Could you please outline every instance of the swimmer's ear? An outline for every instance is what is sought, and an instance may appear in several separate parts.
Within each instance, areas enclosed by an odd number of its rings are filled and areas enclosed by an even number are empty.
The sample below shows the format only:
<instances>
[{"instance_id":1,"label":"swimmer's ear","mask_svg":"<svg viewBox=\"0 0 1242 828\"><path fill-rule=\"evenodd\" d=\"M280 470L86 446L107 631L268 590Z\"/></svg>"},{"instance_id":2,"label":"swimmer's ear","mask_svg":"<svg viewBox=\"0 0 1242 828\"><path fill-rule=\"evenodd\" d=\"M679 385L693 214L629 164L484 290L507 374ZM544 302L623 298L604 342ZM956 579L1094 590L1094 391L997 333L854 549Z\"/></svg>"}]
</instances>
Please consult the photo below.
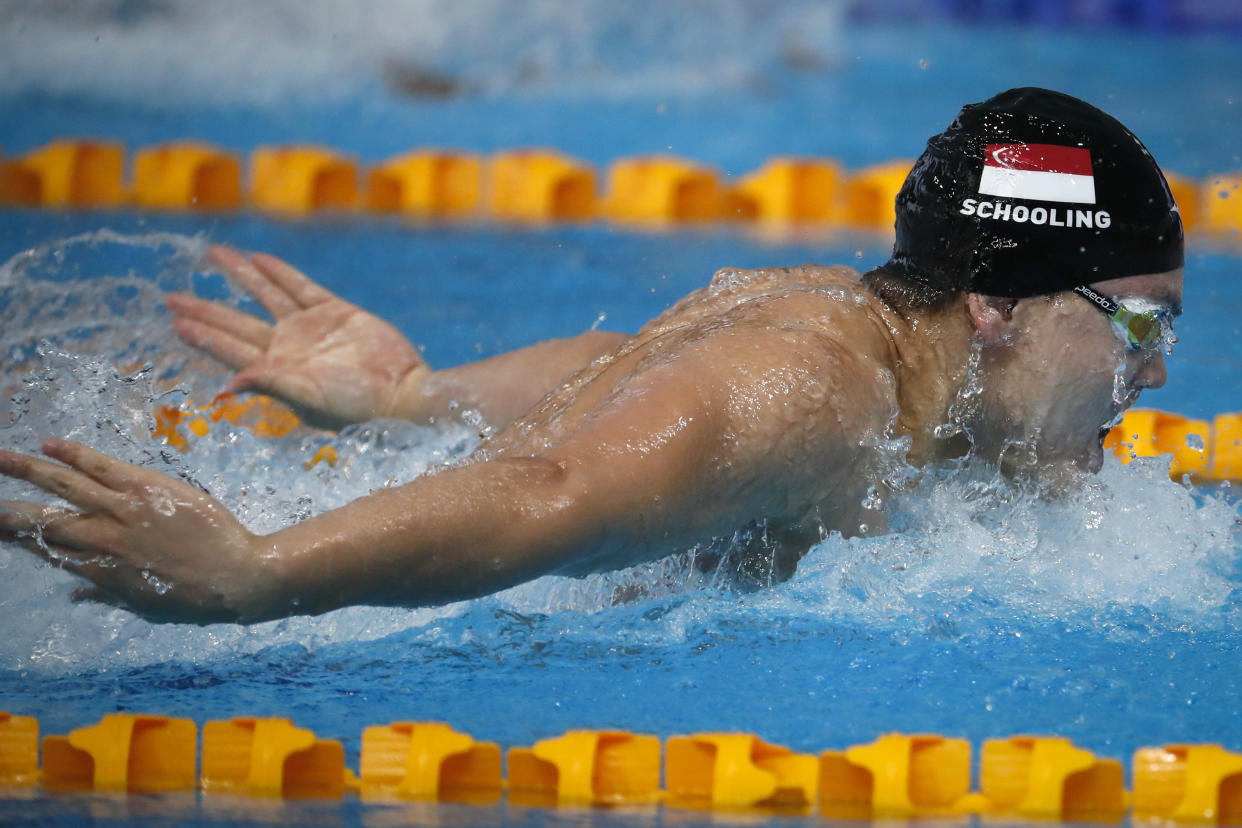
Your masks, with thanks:
<instances>
[{"instance_id":1,"label":"swimmer's ear","mask_svg":"<svg viewBox=\"0 0 1242 828\"><path fill-rule=\"evenodd\" d=\"M996 297L970 292L967 296L967 309L973 325L982 338L985 344L1003 344L1011 341L1014 327L1014 317L1013 312L1018 300L1006 297Z\"/></svg>"}]
</instances>

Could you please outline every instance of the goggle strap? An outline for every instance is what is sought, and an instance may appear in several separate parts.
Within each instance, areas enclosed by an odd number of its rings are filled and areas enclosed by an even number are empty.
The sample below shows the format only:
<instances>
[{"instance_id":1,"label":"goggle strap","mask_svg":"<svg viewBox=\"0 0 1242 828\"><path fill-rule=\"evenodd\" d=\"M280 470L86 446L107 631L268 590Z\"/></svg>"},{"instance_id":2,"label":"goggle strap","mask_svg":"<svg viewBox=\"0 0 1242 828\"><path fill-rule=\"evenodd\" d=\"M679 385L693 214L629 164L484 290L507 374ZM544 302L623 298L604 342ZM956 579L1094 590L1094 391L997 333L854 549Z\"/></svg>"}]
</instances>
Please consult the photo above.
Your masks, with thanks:
<instances>
[{"instance_id":1,"label":"goggle strap","mask_svg":"<svg viewBox=\"0 0 1242 828\"><path fill-rule=\"evenodd\" d=\"M1071 291L1087 299L1102 312L1111 318L1121 309L1120 304L1107 297L1100 294L1086 285L1080 285L1073 288Z\"/></svg>"}]
</instances>

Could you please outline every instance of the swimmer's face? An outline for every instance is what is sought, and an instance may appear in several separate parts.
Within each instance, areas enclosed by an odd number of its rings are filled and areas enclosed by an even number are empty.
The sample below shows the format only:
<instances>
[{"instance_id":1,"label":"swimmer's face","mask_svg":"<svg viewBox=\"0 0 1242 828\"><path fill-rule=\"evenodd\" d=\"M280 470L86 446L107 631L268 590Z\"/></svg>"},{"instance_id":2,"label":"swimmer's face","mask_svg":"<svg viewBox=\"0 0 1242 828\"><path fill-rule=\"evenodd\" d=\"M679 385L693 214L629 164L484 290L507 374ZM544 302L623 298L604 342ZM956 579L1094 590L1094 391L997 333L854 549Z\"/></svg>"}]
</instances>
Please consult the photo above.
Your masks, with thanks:
<instances>
[{"instance_id":1,"label":"swimmer's face","mask_svg":"<svg viewBox=\"0 0 1242 828\"><path fill-rule=\"evenodd\" d=\"M1117 334L1116 325L1083 298L1068 291L1051 296L1019 300L1014 306L1006 339L985 345L982 369L984 380L983 432L991 445L979 445L1012 472L1024 468L1041 475L1071 468L1094 472L1103 466L1103 439L1120 414L1135 403L1143 389L1162 387L1167 377L1163 346L1131 350ZM1181 310L1183 272L1179 270L1102 281L1090 284L1095 291L1135 308L1166 310L1177 316Z\"/></svg>"}]
</instances>

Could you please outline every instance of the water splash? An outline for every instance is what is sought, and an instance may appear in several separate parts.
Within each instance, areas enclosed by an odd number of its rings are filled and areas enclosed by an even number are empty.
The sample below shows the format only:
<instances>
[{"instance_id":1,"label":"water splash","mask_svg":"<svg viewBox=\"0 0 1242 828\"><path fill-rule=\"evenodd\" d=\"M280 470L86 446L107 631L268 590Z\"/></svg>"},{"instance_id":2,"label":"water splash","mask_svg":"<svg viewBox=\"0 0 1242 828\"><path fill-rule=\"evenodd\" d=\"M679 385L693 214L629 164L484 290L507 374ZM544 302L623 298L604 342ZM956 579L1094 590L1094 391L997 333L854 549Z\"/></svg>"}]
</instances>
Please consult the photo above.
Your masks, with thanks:
<instances>
[{"instance_id":1,"label":"water splash","mask_svg":"<svg viewBox=\"0 0 1242 828\"><path fill-rule=\"evenodd\" d=\"M580 579L547 577L477 601L416 610L359 607L251 626L154 624L106 604L71 600L83 582L11 544L0 545L0 621L8 632L0 646L0 667L57 672L179 661L204 663L291 646L305 650L392 637L495 643L511 619L538 618L577 641L670 644L732 627L811 629L844 626L899 636L984 636L1036 622L1138 635L1149 629L1242 629L1236 592L1240 518L1231 490L1206 492L1168 482L1168 459L1140 460L1124 467L1113 462L1066 495L1050 499L1033 486L1013 485L979 463L911 475L902 441L888 441L882 495L891 530L883 536L851 539L832 534L811 548L790 580L742 590L725 565L706 569L696 549L629 569ZM180 454L150 439L152 404L209 399L228 373L176 339L159 297L163 290L196 288L239 302L228 286L197 268L203 242L174 236L123 237L100 232L29 251L0 267L7 353L0 380L11 396L0 414L0 447L31 452L48 436L69 436L139 464L194 481L218 497L254 531L270 531L462 459L478 445L479 431L463 420L422 427L395 421L370 422L334 434L302 428L281 439L265 439L223 422ZM762 541L765 527L752 527L722 542L726 551ZM0 498L30 498L30 488L0 480ZM337 464L305 465L325 445L337 451Z\"/></svg>"}]
</instances>

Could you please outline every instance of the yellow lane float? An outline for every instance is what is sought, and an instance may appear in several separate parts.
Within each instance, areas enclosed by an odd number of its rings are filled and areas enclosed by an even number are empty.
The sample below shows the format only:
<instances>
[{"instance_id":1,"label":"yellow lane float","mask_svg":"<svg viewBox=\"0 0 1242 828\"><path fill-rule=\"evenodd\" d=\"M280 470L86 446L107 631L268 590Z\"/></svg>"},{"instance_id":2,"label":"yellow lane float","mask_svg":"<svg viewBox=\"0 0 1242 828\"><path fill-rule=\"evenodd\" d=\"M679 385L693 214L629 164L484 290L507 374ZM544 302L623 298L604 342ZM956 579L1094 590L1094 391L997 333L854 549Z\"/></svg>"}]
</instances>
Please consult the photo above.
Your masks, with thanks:
<instances>
[{"instance_id":1,"label":"yellow lane float","mask_svg":"<svg viewBox=\"0 0 1242 828\"><path fill-rule=\"evenodd\" d=\"M0 201L14 205L65 208L119 207L126 203L127 195L123 182L125 151L123 145L115 142L80 139L55 141L16 159L6 161L0 183Z\"/></svg>"},{"instance_id":2,"label":"yellow lane float","mask_svg":"<svg viewBox=\"0 0 1242 828\"><path fill-rule=\"evenodd\" d=\"M138 149L134 157L132 190L134 204L143 208L182 210L190 209L209 210L237 209L242 205L241 164L238 158L210 145L193 142L176 142Z\"/></svg>"},{"instance_id":3,"label":"yellow lane float","mask_svg":"<svg viewBox=\"0 0 1242 828\"><path fill-rule=\"evenodd\" d=\"M627 158L616 160L609 166L607 192L604 203L605 216L615 221L660 224L713 221L722 217L725 194L712 168L687 159L658 155Z\"/></svg>"},{"instance_id":4,"label":"yellow lane float","mask_svg":"<svg viewBox=\"0 0 1242 828\"><path fill-rule=\"evenodd\" d=\"M50 735L43 740L43 790L148 793L183 790L188 791L196 788L197 728L193 721L157 715L114 713L105 715L97 725L74 730L68 736Z\"/></svg>"},{"instance_id":5,"label":"yellow lane float","mask_svg":"<svg viewBox=\"0 0 1242 828\"><path fill-rule=\"evenodd\" d=\"M895 199L914 162L909 160L897 160L864 168L849 175L845 187L846 195L844 213L841 218L841 224L855 228L879 231L892 231L895 221Z\"/></svg>"},{"instance_id":6,"label":"yellow lane float","mask_svg":"<svg viewBox=\"0 0 1242 828\"><path fill-rule=\"evenodd\" d=\"M946 815L979 812L985 809L977 795L970 796L971 768L971 746L966 740L945 738L938 735L887 734L870 744L855 746L843 751L825 751L820 758L820 811L823 816L839 819L905 819L919 815Z\"/></svg>"},{"instance_id":7,"label":"yellow lane float","mask_svg":"<svg viewBox=\"0 0 1242 828\"><path fill-rule=\"evenodd\" d=\"M32 717L12 715L6 712L0 712L0 788L30 787L38 783L39 774L38 737L39 731L37 720Z\"/></svg>"},{"instance_id":8,"label":"yellow lane float","mask_svg":"<svg viewBox=\"0 0 1242 828\"><path fill-rule=\"evenodd\" d=\"M44 791L82 791L119 794L187 790L271 798L339 798L353 790L365 799L388 798L495 805L507 784L509 802L519 806L638 806L663 802L665 809L703 809L746 814L809 814L816 805L825 818L902 820L977 815L985 822L998 820L1119 823L1129 810L1136 819L1177 824L1242 825L1242 754L1215 744L1179 744L1139 748L1132 756L1133 796L1124 789L1122 764L1054 736L1018 736L984 741L980 754L979 790L971 790L971 744L936 734L886 734L869 743L815 755L799 754L749 733L719 732L669 737L663 764L659 738L622 731L578 730L507 751L507 779L502 774L500 748L436 722L400 722L366 727L363 733L358 776L345 765L342 743L323 739L285 719L242 717L205 723L199 752L196 726L191 720L135 713L107 714L95 725L44 739L41 770L38 763L36 719L0 712L0 788L42 787Z\"/></svg>"},{"instance_id":9,"label":"yellow lane float","mask_svg":"<svg viewBox=\"0 0 1242 828\"><path fill-rule=\"evenodd\" d=\"M1192 481L1212 483L1242 480L1242 414L1219 414L1210 422L1149 409L1131 409L1124 414L1122 423L1111 430L1104 443L1125 464L1138 457L1154 457L1169 454L1173 456L1169 475L1178 481L1188 474Z\"/></svg>"},{"instance_id":10,"label":"yellow lane float","mask_svg":"<svg viewBox=\"0 0 1242 828\"><path fill-rule=\"evenodd\" d=\"M350 210L356 206L358 181L357 165L351 158L332 149L315 146L268 146L255 149L250 158L250 179L251 203L258 209L295 216L326 210Z\"/></svg>"},{"instance_id":11,"label":"yellow lane float","mask_svg":"<svg viewBox=\"0 0 1242 828\"><path fill-rule=\"evenodd\" d=\"M1242 754L1225 750L1219 744L1191 744L1143 748L1136 751L1132 761L1134 794L1133 801L1134 815L1140 819L1223 825L1236 825L1242 823Z\"/></svg>"},{"instance_id":12,"label":"yellow lane float","mask_svg":"<svg viewBox=\"0 0 1242 828\"><path fill-rule=\"evenodd\" d=\"M477 155L444 150L411 151L390 159L372 168L369 174L366 205L368 209L377 212L397 212L417 217L436 218L465 216L474 213L480 205L482 182L482 162Z\"/></svg>"},{"instance_id":13,"label":"yellow lane float","mask_svg":"<svg viewBox=\"0 0 1242 828\"><path fill-rule=\"evenodd\" d=\"M397 797L422 800L459 801L481 804L498 801L503 789L502 759L500 747L494 742L477 742L470 736L439 722L398 722L387 725L368 726L363 732L359 770L361 792L364 797Z\"/></svg>"},{"instance_id":14,"label":"yellow lane float","mask_svg":"<svg viewBox=\"0 0 1242 828\"><path fill-rule=\"evenodd\" d=\"M521 149L494 154L490 161L488 209L492 217L503 220L524 222L583 221L595 218L597 214L596 182L594 169L585 163L557 151L548 149Z\"/></svg>"},{"instance_id":15,"label":"yellow lane float","mask_svg":"<svg viewBox=\"0 0 1242 828\"><path fill-rule=\"evenodd\" d=\"M641 804L657 800L660 790L660 743L657 737L618 731L572 730L559 737L537 741L533 747L513 747L507 753L509 798L517 804L542 807L558 804Z\"/></svg>"},{"instance_id":16,"label":"yellow lane float","mask_svg":"<svg viewBox=\"0 0 1242 828\"><path fill-rule=\"evenodd\" d=\"M1061 737L1016 736L1005 740L997 739L985 741L981 753L980 793L989 813L1036 820L1119 822L1128 807L1121 763L1115 760L1103 759Z\"/></svg>"},{"instance_id":17,"label":"yellow lane float","mask_svg":"<svg viewBox=\"0 0 1242 828\"><path fill-rule=\"evenodd\" d=\"M744 809L753 808L804 811L815 802L818 783L817 762L814 756L795 753L785 747L764 742L750 733L700 733L695 735L670 737L667 743L666 782L670 807Z\"/></svg>"},{"instance_id":18,"label":"yellow lane float","mask_svg":"<svg viewBox=\"0 0 1242 828\"><path fill-rule=\"evenodd\" d=\"M1242 229L1242 172L1210 176L1202 187L1203 194L1200 201L1207 230L1213 233L1224 235L1237 243L1239 233Z\"/></svg>"},{"instance_id":19,"label":"yellow lane float","mask_svg":"<svg viewBox=\"0 0 1242 828\"><path fill-rule=\"evenodd\" d=\"M830 159L781 157L769 160L758 170L744 177L739 186L741 192L753 199L756 205L756 217L762 221L799 223L817 222L828 223L836 221L840 210L844 178L840 165Z\"/></svg>"},{"instance_id":20,"label":"yellow lane float","mask_svg":"<svg viewBox=\"0 0 1242 828\"><path fill-rule=\"evenodd\" d=\"M323 210L365 210L376 215L396 213L421 218L469 219L482 215L503 221L550 222L601 220L664 226L711 221L762 221L766 229L811 225L892 232L894 200L913 162L902 158L848 171L831 157L773 157L739 178L737 187L721 183L717 169L697 161L664 154L622 158L609 163L606 193L599 197L594 166L553 149L518 149L498 152L486 161L472 153L450 149L415 148L360 171L358 161L332 148L310 145L256 147L249 157L249 193L241 186L242 166L232 154L196 141L177 141L137 150L132 160L132 183L125 183L125 148L115 141L67 137L0 164L0 204L21 207L115 207L130 204L142 209L228 209L250 207L290 217L309 216ZM1242 240L1242 172L1226 172L1198 179L1165 172L1186 229L1200 238L1235 248Z\"/></svg>"},{"instance_id":21,"label":"yellow lane float","mask_svg":"<svg viewBox=\"0 0 1242 828\"><path fill-rule=\"evenodd\" d=\"M343 796L347 784L355 781L345 768L343 747L339 741L317 739L313 732L293 725L288 719L239 717L226 721L208 721L203 728L201 785L205 792L267 797L304 798L338 798Z\"/></svg>"}]
</instances>

